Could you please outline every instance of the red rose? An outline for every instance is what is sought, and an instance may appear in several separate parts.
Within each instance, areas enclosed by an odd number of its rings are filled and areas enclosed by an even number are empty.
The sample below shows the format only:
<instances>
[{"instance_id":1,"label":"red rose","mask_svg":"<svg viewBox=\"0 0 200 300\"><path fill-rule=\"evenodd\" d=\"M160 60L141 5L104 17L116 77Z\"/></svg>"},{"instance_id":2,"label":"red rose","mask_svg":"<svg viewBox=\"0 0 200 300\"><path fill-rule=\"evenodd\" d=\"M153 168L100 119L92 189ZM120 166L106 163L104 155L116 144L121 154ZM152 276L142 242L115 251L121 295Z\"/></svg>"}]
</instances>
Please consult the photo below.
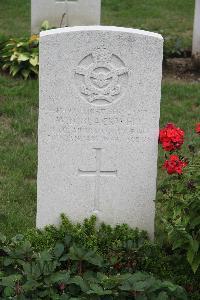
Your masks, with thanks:
<instances>
[{"instance_id":1,"label":"red rose","mask_svg":"<svg viewBox=\"0 0 200 300\"><path fill-rule=\"evenodd\" d=\"M163 166L163 168L167 170L168 174L176 174L176 173L180 175L181 173L182 175L183 169L183 168L187 166L188 163L184 161L180 160L180 158L176 155L171 155L169 158L169 160L166 160Z\"/></svg>"},{"instance_id":2,"label":"red rose","mask_svg":"<svg viewBox=\"0 0 200 300\"><path fill-rule=\"evenodd\" d=\"M159 135L159 143L161 143L164 150L169 151L180 149L180 148L184 142L184 135L185 135L184 131L179 128L177 128L174 124L170 123L169 123L164 127L166 128L161 129Z\"/></svg>"},{"instance_id":3,"label":"red rose","mask_svg":"<svg viewBox=\"0 0 200 300\"><path fill-rule=\"evenodd\" d=\"M200 134L200 123L197 123L196 126L195 130L197 134Z\"/></svg>"}]
</instances>

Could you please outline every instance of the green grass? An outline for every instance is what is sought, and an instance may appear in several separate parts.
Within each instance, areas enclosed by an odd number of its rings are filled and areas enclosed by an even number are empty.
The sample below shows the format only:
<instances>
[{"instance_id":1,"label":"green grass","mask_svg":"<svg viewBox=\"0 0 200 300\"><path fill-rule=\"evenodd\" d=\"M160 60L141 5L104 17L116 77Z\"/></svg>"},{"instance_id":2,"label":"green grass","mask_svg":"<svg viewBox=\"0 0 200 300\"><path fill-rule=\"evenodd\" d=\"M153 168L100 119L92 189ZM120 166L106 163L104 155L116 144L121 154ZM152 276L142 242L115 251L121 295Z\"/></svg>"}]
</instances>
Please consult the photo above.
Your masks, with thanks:
<instances>
[{"instance_id":1,"label":"green grass","mask_svg":"<svg viewBox=\"0 0 200 300\"><path fill-rule=\"evenodd\" d=\"M191 41L193 24L194 10L194 0L125 0L103 0L102 21L103 24L120 26L138 28L163 33L164 35L175 36L179 36L183 40L183 44L187 47L191 47Z\"/></svg>"},{"instance_id":2,"label":"green grass","mask_svg":"<svg viewBox=\"0 0 200 300\"><path fill-rule=\"evenodd\" d=\"M15 80L6 76L0 75L0 230L9 236L14 235L20 232L25 232L27 228L35 227L36 201L37 148L37 127L38 105L38 81L30 80L29 81ZM147 30L162 31L169 35L179 35L188 47L191 43L193 14L194 4L194 0L102 0L102 24L142 28ZM193 132L195 123L200 120L200 85L189 83L177 83L172 81L163 83L161 110L161 126L168 122L174 122L185 129L189 140L192 140L193 136L190 132ZM13 36L18 36L29 35L30 29L30 2L27 0L0 0L0 35ZM163 172L159 171L159 182L165 176Z\"/></svg>"},{"instance_id":3,"label":"green grass","mask_svg":"<svg viewBox=\"0 0 200 300\"><path fill-rule=\"evenodd\" d=\"M14 37L15 36L26 36L30 34L30 0L0 0L0 34L2 35Z\"/></svg>"},{"instance_id":4,"label":"green grass","mask_svg":"<svg viewBox=\"0 0 200 300\"><path fill-rule=\"evenodd\" d=\"M37 81L30 81L14 80L10 78L1 76L0 79L0 230L8 234L12 234L26 230L26 227L33 227L35 224L36 198L36 194L37 146L37 139L36 132L37 126L38 86Z\"/></svg>"},{"instance_id":5,"label":"green grass","mask_svg":"<svg viewBox=\"0 0 200 300\"><path fill-rule=\"evenodd\" d=\"M9 236L15 235L16 233L25 232L27 228L35 227L36 201L36 184L37 162L37 126L38 104L38 82L33 80L27 81L17 80L4 76L0 76L0 174L0 197L1 201L0 218L0 230ZM161 113L161 126L168 122L174 122L186 130L188 140L192 140L193 136L191 134L194 130L195 123L199 121L200 111L200 84L181 84L170 82L172 83L163 83ZM159 181L164 175L164 171L159 171Z\"/></svg>"},{"instance_id":6,"label":"green grass","mask_svg":"<svg viewBox=\"0 0 200 300\"><path fill-rule=\"evenodd\" d=\"M102 0L102 24L139 28L152 31L161 32L165 35L173 35L178 36L183 40L183 44L187 47L191 47L191 43L194 9L194 0ZM30 34L30 0L0 0L0 10L1 14L0 21L0 34L3 34L7 36L22 36Z\"/></svg>"},{"instance_id":7,"label":"green grass","mask_svg":"<svg viewBox=\"0 0 200 300\"><path fill-rule=\"evenodd\" d=\"M199 83L177 83L171 82L165 83L163 84L161 106L161 126L171 121L176 123L180 126L184 128L184 129L188 135L188 142L191 142L191 138L193 138L193 135L189 136L191 133L191 129L194 133L194 127L197 121L199 121L200 115L200 87Z\"/></svg>"}]
</instances>

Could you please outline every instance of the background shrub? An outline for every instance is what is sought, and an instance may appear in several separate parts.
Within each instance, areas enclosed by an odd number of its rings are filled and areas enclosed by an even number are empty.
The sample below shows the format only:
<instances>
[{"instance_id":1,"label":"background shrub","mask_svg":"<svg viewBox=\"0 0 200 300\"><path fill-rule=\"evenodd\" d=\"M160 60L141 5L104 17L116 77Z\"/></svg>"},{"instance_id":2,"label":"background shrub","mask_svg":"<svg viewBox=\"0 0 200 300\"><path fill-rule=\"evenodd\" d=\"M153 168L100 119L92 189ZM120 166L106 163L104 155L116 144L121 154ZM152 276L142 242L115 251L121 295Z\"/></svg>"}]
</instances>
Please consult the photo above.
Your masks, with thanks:
<instances>
[{"instance_id":1,"label":"background shrub","mask_svg":"<svg viewBox=\"0 0 200 300\"><path fill-rule=\"evenodd\" d=\"M25 79L38 76L39 68L39 37L36 35L34 35L29 39L22 38L18 39L10 39L5 42L5 41L1 44L0 53L0 66L2 70L7 72L14 77L17 76L21 76Z\"/></svg>"}]
</instances>

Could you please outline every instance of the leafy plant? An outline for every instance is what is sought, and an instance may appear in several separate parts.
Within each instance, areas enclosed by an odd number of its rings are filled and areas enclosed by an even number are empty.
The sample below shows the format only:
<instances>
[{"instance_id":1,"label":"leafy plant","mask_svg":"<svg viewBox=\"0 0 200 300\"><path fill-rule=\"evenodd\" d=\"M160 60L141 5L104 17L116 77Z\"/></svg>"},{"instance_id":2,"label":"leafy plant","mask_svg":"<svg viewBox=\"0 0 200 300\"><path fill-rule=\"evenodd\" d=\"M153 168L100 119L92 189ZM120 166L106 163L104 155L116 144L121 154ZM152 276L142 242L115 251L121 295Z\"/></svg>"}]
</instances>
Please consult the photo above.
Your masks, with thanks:
<instances>
[{"instance_id":1,"label":"leafy plant","mask_svg":"<svg viewBox=\"0 0 200 300\"><path fill-rule=\"evenodd\" d=\"M100 254L108 254L116 250L118 251L126 248L127 243L130 243L136 248L148 242L148 237L146 232L141 230L135 229L130 228L128 225L124 224L113 227L104 223L97 226L96 221L95 215L88 219L86 219L81 223L74 224L62 213L60 226L57 227L53 226L48 226L43 230L34 229L27 232L26 237L29 241L30 240L35 249L40 251L50 247L54 246L57 241L66 239L67 234L71 240L72 239L74 243L78 243L89 249L97 249Z\"/></svg>"},{"instance_id":2,"label":"leafy plant","mask_svg":"<svg viewBox=\"0 0 200 300\"><path fill-rule=\"evenodd\" d=\"M165 36L164 39L164 59L172 57L186 57L187 55L188 50L184 47L182 39L178 36Z\"/></svg>"},{"instance_id":3,"label":"leafy plant","mask_svg":"<svg viewBox=\"0 0 200 300\"><path fill-rule=\"evenodd\" d=\"M168 58L172 58L177 57L175 58L186 57L191 56L191 49L188 49L188 47L186 47L184 39L179 35L169 34L165 32L165 31L161 29L159 32L163 37L164 39L164 46L163 51L164 61Z\"/></svg>"},{"instance_id":4,"label":"leafy plant","mask_svg":"<svg viewBox=\"0 0 200 300\"><path fill-rule=\"evenodd\" d=\"M50 249L46 249L41 252L35 251L30 242L26 240L23 236L19 235L9 241L3 236L0 237L0 262L1 266L0 279L0 295L1 299L39 299L54 300L58 299L65 300L79 300L103 300L154 299L178 299L182 300L187 299L186 293L182 288L167 281L162 281L145 272L120 273L112 274L113 264L100 255L94 249L93 251L74 243L70 237L66 236L63 242L58 242Z\"/></svg>"},{"instance_id":5,"label":"leafy plant","mask_svg":"<svg viewBox=\"0 0 200 300\"><path fill-rule=\"evenodd\" d=\"M44 31L49 30L55 28L51 26L48 20L44 20L41 26L40 31Z\"/></svg>"},{"instance_id":6,"label":"leafy plant","mask_svg":"<svg viewBox=\"0 0 200 300\"><path fill-rule=\"evenodd\" d=\"M37 77L39 70L39 38L37 35L33 35L30 39L20 38L22 39L11 39L4 43L0 50L0 66L2 70L7 72L14 77L17 76L21 76L25 79L32 77Z\"/></svg>"}]
</instances>

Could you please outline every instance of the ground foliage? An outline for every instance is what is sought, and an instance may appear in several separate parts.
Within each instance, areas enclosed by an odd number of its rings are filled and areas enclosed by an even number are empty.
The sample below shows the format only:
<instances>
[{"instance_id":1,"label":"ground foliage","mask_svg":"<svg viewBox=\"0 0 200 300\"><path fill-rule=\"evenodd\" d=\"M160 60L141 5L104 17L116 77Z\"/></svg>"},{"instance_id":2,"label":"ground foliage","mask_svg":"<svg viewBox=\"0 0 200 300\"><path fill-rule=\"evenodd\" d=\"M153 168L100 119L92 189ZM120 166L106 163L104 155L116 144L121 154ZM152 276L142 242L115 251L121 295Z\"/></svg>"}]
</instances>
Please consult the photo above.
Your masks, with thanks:
<instances>
[{"instance_id":1,"label":"ground foliage","mask_svg":"<svg viewBox=\"0 0 200 300\"><path fill-rule=\"evenodd\" d=\"M72 243L80 245L86 249L94 250L107 261L112 267L109 271L113 274L122 273L146 272L152 274L157 278L173 282L182 286L186 289L189 295L189 299L200 300L200 269L194 274L187 261L184 251L173 250L169 243L161 247L161 243L157 244L149 241L146 232L131 228L126 225L120 225L113 228L109 225L101 224L101 226L97 226L95 217L88 218L81 224L72 224L66 216L62 215L60 227L49 226L44 230L29 230L25 236L26 240L30 241L34 249L39 252L54 247L56 243L65 240L66 234L70 236Z\"/></svg>"},{"instance_id":2,"label":"ground foliage","mask_svg":"<svg viewBox=\"0 0 200 300\"><path fill-rule=\"evenodd\" d=\"M65 216L62 216L62 223L59 230L52 226L43 231L30 231L26 237L19 235L10 240L7 240L2 234L0 241L0 261L1 265L0 280L0 291L1 299L57 299L76 300L80 299L85 300L115 300L136 299L141 300L156 299L160 300L167 299L188 299L183 288L168 281L158 279L150 273L139 270L140 260L145 260L145 255L150 247L154 247L147 239L145 232L141 232L131 229L126 225L120 225L114 228L104 224L97 228L95 218L95 216L81 224L75 225L71 224ZM48 242L49 247L45 248ZM86 235L90 235L86 240ZM42 236L44 240L42 244Z\"/></svg>"}]
</instances>

